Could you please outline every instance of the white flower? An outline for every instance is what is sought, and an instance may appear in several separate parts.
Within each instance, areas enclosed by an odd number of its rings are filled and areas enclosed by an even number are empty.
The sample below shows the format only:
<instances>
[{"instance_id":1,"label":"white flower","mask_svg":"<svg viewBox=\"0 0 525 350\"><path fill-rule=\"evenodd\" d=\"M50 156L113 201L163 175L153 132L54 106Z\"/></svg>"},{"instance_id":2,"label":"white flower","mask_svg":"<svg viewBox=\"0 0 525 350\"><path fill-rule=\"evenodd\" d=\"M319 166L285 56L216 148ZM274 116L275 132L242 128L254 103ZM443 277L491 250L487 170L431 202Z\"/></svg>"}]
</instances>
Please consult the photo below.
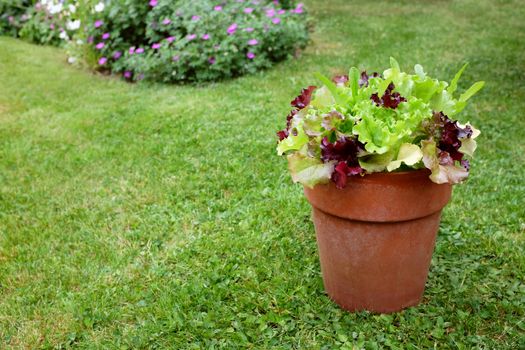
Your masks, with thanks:
<instances>
[{"instance_id":1,"label":"white flower","mask_svg":"<svg viewBox=\"0 0 525 350\"><path fill-rule=\"evenodd\" d=\"M72 13L75 13L76 12L76 8L75 5L71 4L67 7L69 7L69 11Z\"/></svg>"},{"instance_id":2,"label":"white flower","mask_svg":"<svg viewBox=\"0 0 525 350\"><path fill-rule=\"evenodd\" d=\"M80 28L81 21L79 20L74 20L72 21L68 21L66 25L67 29L72 31L76 30Z\"/></svg>"},{"instance_id":3,"label":"white flower","mask_svg":"<svg viewBox=\"0 0 525 350\"><path fill-rule=\"evenodd\" d=\"M84 40L78 39L77 38L76 44L79 45L83 45L84 42L82 41Z\"/></svg>"},{"instance_id":4,"label":"white flower","mask_svg":"<svg viewBox=\"0 0 525 350\"><path fill-rule=\"evenodd\" d=\"M60 3L56 4L51 4L49 7L49 12L52 14L56 14L61 12L63 8L62 4Z\"/></svg>"},{"instance_id":5,"label":"white flower","mask_svg":"<svg viewBox=\"0 0 525 350\"><path fill-rule=\"evenodd\" d=\"M77 59L74 57L69 57L68 59L68 63L73 64L75 63Z\"/></svg>"},{"instance_id":6,"label":"white flower","mask_svg":"<svg viewBox=\"0 0 525 350\"><path fill-rule=\"evenodd\" d=\"M59 35L59 39L60 38L64 40L68 40L69 38L69 37L65 31L61 31Z\"/></svg>"},{"instance_id":7,"label":"white flower","mask_svg":"<svg viewBox=\"0 0 525 350\"><path fill-rule=\"evenodd\" d=\"M94 7L96 13L97 12L102 12L104 10L105 6L103 2L100 2Z\"/></svg>"}]
</instances>

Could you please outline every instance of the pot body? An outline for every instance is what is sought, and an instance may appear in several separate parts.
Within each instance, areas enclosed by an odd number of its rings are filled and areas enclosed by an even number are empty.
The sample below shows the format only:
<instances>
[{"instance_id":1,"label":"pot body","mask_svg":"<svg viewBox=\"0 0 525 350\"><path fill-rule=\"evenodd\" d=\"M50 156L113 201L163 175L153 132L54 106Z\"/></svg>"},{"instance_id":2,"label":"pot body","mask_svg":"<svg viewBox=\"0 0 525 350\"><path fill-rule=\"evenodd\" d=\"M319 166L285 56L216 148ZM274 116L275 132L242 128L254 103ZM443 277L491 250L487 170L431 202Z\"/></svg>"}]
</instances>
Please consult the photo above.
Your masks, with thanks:
<instances>
[{"instance_id":1,"label":"pot body","mask_svg":"<svg viewBox=\"0 0 525 350\"><path fill-rule=\"evenodd\" d=\"M312 189L305 188L305 194L313 208L313 219L317 236L323 280L328 295L343 308L349 311L366 310L379 313L394 312L419 303L423 294L439 224L442 209L450 199L452 186L448 184L437 185L428 178L430 173L426 170L415 171L394 173L379 173L350 178L345 189L337 189L333 183L318 185Z\"/></svg>"}]
</instances>

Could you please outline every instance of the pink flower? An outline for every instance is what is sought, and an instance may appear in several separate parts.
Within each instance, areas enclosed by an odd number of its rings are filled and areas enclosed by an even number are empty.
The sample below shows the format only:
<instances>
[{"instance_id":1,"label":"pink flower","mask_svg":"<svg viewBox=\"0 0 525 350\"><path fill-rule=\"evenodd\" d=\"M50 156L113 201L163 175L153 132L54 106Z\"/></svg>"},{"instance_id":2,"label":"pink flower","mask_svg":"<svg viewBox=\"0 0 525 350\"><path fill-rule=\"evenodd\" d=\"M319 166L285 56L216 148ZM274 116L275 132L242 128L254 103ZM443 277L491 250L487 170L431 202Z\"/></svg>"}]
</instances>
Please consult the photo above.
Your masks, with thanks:
<instances>
[{"instance_id":1,"label":"pink flower","mask_svg":"<svg viewBox=\"0 0 525 350\"><path fill-rule=\"evenodd\" d=\"M210 35L209 34L205 34L200 37L204 40L209 40L210 39Z\"/></svg>"},{"instance_id":2,"label":"pink flower","mask_svg":"<svg viewBox=\"0 0 525 350\"><path fill-rule=\"evenodd\" d=\"M102 42L98 43L95 47L97 48L95 49L102 50L100 49L104 48L105 44Z\"/></svg>"},{"instance_id":3,"label":"pink flower","mask_svg":"<svg viewBox=\"0 0 525 350\"><path fill-rule=\"evenodd\" d=\"M133 46L129 48L129 53L130 55L135 53L135 47Z\"/></svg>"},{"instance_id":4,"label":"pink flower","mask_svg":"<svg viewBox=\"0 0 525 350\"><path fill-rule=\"evenodd\" d=\"M101 20L97 20L96 22L95 20L94 27L97 28L98 28L102 26L103 25L103 21Z\"/></svg>"},{"instance_id":5,"label":"pink flower","mask_svg":"<svg viewBox=\"0 0 525 350\"><path fill-rule=\"evenodd\" d=\"M235 23L231 24L227 29L227 34L230 35L234 34L236 31L238 27L239 26Z\"/></svg>"},{"instance_id":6,"label":"pink flower","mask_svg":"<svg viewBox=\"0 0 525 350\"><path fill-rule=\"evenodd\" d=\"M55 26L52 22L49 27L50 27L50 29L54 30L55 28Z\"/></svg>"},{"instance_id":7,"label":"pink flower","mask_svg":"<svg viewBox=\"0 0 525 350\"><path fill-rule=\"evenodd\" d=\"M246 56L247 58L251 60L255 58L255 54L252 52L248 52Z\"/></svg>"},{"instance_id":8,"label":"pink flower","mask_svg":"<svg viewBox=\"0 0 525 350\"><path fill-rule=\"evenodd\" d=\"M281 19L277 17L276 17L272 19L272 22L275 24L279 24L281 21Z\"/></svg>"},{"instance_id":9,"label":"pink flower","mask_svg":"<svg viewBox=\"0 0 525 350\"><path fill-rule=\"evenodd\" d=\"M280 10L276 13L280 15L286 14L284 13L287 12L283 9Z\"/></svg>"},{"instance_id":10,"label":"pink flower","mask_svg":"<svg viewBox=\"0 0 525 350\"><path fill-rule=\"evenodd\" d=\"M121 51L117 51L113 54L113 58L116 60L118 59L122 56L122 52Z\"/></svg>"},{"instance_id":11,"label":"pink flower","mask_svg":"<svg viewBox=\"0 0 525 350\"><path fill-rule=\"evenodd\" d=\"M98 62L100 64L98 65L102 65L106 64L107 60L107 58L105 57L101 57Z\"/></svg>"},{"instance_id":12,"label":"pink flower","mask_svg":"<svg viewBox=\"0 0 525 350\"><path fill-rule=\"evenodd\" d=\"M144 49L139 47L139 49L138 47L135 51L136 54L140 54L144 52Z\"/></svg>"},{"instance_id":13,"label":"pink flower","mask_svg":"<svg viewBox=\"0 0 525 350\"><path fill-rule=\"evenodd\" d=\"M166 40L167 41L170 43L172 43L175 39L175 37L171 36L169 37L167 37Z\"/></svg>"},{"instance_id":14,"label":"pink flower","mask_svg":"<svg viewBox=\"0 0 525 350\"><path fill-rule=\"evenodd\" d=\"M210 57L208 60L209 63L211 64L215 64L216 60L215 57Z\"/></svg>"},{"instance_id":15,"label":"pink flower","mask_svg":"<svg viewBox=\"0 0 525 350\"><path fill-rule=\"evenodd\" d=\"M266 10L266 15L267 17L271 17L275 16L276 13L274 9L271 8Z\"/></svg>"},{"instance_id":16,"label":"pink flower","mask_svg":"<svg viewBox=\"0 0 525 350\"><path fill-rule=\"evenodd\" d=\"M110 33L105 33L102 35L102 39L105 40L106 40L110 38Z\"/></svg>"},{"instance_id":17,"label":"pink flower","mask_svg":"<svg viewBox=\"0 0 525 350\"><path fill-rule=\"evenodd\" d=\"M89 43L93 43L94 39L93 40L93 36L89 36L87 39L88 44Z\"/></svg>"},{"instance_id":18,"label":"pink flower","mask_svg":"<svg viewBox=\"0 0 525 350\"><path fill-rule=\"evenodd\" d=\"M187 40L189 41L193 40L198 36L195 34L191 34L187 36Z\"/></svg>"},{"instance_id":19,"label":"pink flower","mask_svg":"<svg viewBox=\"0 0 525 350\"><path fill-rule=\"evenodd\" d=\"M254 28L250 27L243 29L247 32L253 32L254 30Z\"/></svg>"},{"instance_id":20,"label":"pink flower","mask_svg":"<svg viewBox=\"0 0 525 350\"><path fill-rule=\"evenodd\" d=\"M176 55L172 57L173 62L174 61L178 61L180 58L180 56L178 55Z\"/></svg>"},{"instance_id":21,"label":"pink flower","mask_svg":"<svg viewBox=\"0 0 525 350\"><path fill-rule=\"evenodd\" d=\"M200 20L201 17L197 15L193 15L191 19L192 21L196 21Z\"/></svg>"},{"instance_id":22,"label":"pink flower","mask_svg":"<svg viewBox=\"0 0 525 350\"><path fill-rule=\"evenodd\" d=\"M217 11L222 11L223 7L222 9L222 6L218 5L214 7L214 10Z\"/></svg>"},{"instance_id":23,"label":"pink flower","mask_svg":"<svg viewBox=\"0 0 525 350\"><path fill-rule=\"evenodd\" d=\"M129 79L130 79L132 75L131 71L125 71L123 74L124 78Z\"/></svg>"},{"instance_id":24,"label":"pink flower","mask_svg":"<svg viewBox=\"0 0 525 350\"><path fill-rule=\"evenodd\" d=\"M253 46L257 45L258 44L258 40L254 39L250 39L248 42L248 45Z\"/></svg>"},{"instance_id":25,"label":"pink flower","mask_svg":"<svg viewBox=\"0 0 525 350\"><path fill-rule=\"evenodd\" d=\"M155 43L153 44L152 45L152 49L158 49L162 46L161 45L160 43Z\"/></svg>"},{"instance_id":26,"label":"pink flower","mask_svg":"<svg viewBox=\"0 0 525 350\"><path fill-rule=\"evenodd\" d=\"M152 8L153 7L157 6L158 2L158 0L150 0L149 4Z\"/></svg>"},{"instance_id":27,"label":"pink flower","mask_svg":"<svg viewBox=\"0 0 525 350\"><path fill-rule=\"evenodd\" d=\"M304 12L303 8L303 4L301 3L299 3L296 7L296 8L291 10L293 13L300 14Z\"/></svg>"},{"instance_id":28,"label":"pink flower","mask_svg":"<svg viewBox=\"0 0 525 350\"><path fill-rule=\"evenodd\" d=\"M252 13L254 9L249 7L248 7L244 9L244 13L247 13L248 14Z\"/></svg>"},{"instance_id":29,"label":"pink flower","mask_svg":"<svg viewBox=\"0 0 525 350\"><path fill-rule=\"evenodd\" d=\"M172 22L171 21L170 19L164 19L162 22L162 24L167 25L168 25Z\"/></svg>"}]
</instances>

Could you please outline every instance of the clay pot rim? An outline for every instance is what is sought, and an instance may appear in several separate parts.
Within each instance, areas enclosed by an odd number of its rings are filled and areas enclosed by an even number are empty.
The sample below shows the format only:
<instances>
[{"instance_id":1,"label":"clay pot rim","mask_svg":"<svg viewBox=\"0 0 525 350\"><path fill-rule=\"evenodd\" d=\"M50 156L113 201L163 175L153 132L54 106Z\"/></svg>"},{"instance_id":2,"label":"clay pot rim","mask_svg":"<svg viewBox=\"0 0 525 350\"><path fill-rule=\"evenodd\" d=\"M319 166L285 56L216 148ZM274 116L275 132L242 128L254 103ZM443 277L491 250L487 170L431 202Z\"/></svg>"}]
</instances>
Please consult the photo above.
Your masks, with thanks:
<instances>
[{"instance_id":1,"label":"clay pot rim","mask_svg":"<svg viewBox=\"0 0 525 350\"><path fill-rule=\"evenodd\" d=\"M380 172L368 173L360 177L362 178L366 178L371 179L389 177L416 177L429 176L431 173L429 169L425 168L421 169L418 169L403 171L384 172Z\"/></svg>"},{"instance_id":2,"label":"clay pot rim","mask_svg":"<svg viewBox=\"0 0 525 350\"><path fill-rule=\"evenodd\" d=\"M405 171L391 172L380 172L368 173L363 175L359 175L348 177L348 182L360 182L381 183L385 183L385 181L391 182L402 181L406 181L412 178L416 178L429 177L431 173L430 169L425 168L421 169L417 169ZM322 186L336 187L334 183L331 181L325 184L319 184L313 187ZM336 190L344 191L346 187L345 188Z\"/></svg>"}]
</instances>

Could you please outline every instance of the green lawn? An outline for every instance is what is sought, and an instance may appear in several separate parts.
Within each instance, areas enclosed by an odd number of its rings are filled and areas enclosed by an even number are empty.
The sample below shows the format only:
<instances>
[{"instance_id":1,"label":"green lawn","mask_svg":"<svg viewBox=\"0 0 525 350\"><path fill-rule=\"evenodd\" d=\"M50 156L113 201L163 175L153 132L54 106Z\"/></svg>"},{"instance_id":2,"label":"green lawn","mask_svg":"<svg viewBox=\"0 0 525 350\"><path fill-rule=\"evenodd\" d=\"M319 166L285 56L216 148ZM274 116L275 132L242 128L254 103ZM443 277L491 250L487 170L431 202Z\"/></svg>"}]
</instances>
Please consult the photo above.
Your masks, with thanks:
<instances>
[{"instance_id":1,"label":"green lawn","mask_svg":"<svg viewBox=\"0 0 525 350\"><path fill-rule=\"evenodd\" d=\"M0 348L52 348L293 349L373 348L412 349L512 349L525 348L525 20L525 8L521 0L409 1L306 0L316 24L312 42L302 56L257 75L205 86L134 85L69 67L62 49L35 46L9 38L0 38ZM291 183L284 160L275 155L275 131L283 127L289 101L312 80L313 72L338 73L353 65L378 71L389 64L389 56L395 56L405 70L420 62L436 78L449 80L465 61L471 62L460 85L463 89L479 79L488 83L460 119L470 121L483 131L469 181L455 188L452 203L445 209L423 304L393 315L352 314L341 311L324 294L310 210L299 186Z\"/></svg>"}]
</instances>

